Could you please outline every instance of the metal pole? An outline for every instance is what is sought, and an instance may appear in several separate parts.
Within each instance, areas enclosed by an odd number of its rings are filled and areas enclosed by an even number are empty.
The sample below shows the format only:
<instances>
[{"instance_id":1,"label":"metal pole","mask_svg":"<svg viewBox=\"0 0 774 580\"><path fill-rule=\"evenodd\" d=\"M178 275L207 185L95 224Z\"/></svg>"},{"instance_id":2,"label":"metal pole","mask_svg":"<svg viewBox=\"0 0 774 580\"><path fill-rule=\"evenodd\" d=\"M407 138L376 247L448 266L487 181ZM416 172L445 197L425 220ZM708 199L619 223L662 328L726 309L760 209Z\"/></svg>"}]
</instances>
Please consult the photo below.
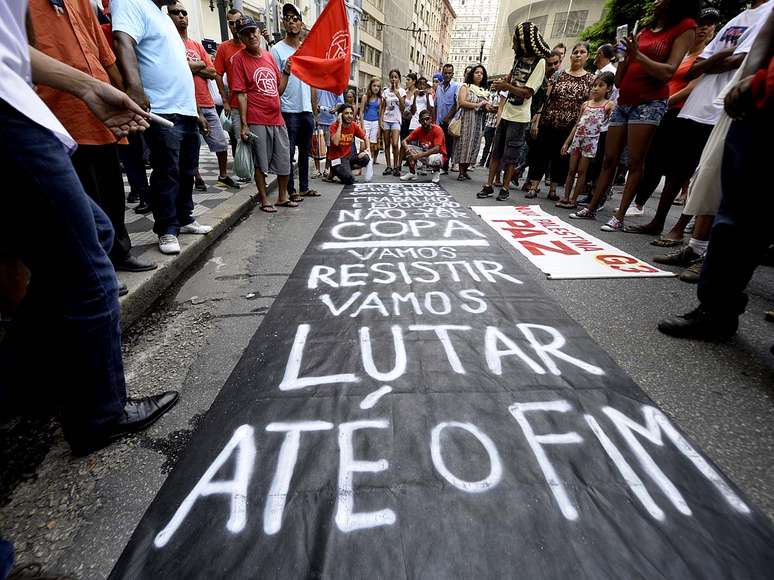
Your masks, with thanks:
<instances>
[{"instance_id":1,"label":"metal pole","mask_svg":"<svg viewBox=\"0 0 774 580\"><path fill-rule=\"evenodd\" d=\"M567 12L563 29L562 36L563 40L566 39L566 32L569 16L572 6L573 0L570 0L569 3Z\"/></svg>"},{"instance_id":2,"label":"metal pole","mask_svg":"<svg viewBox=\"0 0 774 580\"><path fill-rule=\"evenodd\" d=\"M479 57L479 61L477 62L482 63L483 61L483 53L485 42L485 40L481 40L481 45Z\"/></svg>"},{"instance_id":3,"label":"metal pole","mask_svg":"<svg viewBox=\"0 0 774 580\"><path fill-rule=\"evenodd\" d=\"M225 41L229 40L229 32L227 20L226 15L226 7L225 5L227 0L217 0L216 4L217 4L221 36L221 40Z\"/></svg>"}]
</instances>

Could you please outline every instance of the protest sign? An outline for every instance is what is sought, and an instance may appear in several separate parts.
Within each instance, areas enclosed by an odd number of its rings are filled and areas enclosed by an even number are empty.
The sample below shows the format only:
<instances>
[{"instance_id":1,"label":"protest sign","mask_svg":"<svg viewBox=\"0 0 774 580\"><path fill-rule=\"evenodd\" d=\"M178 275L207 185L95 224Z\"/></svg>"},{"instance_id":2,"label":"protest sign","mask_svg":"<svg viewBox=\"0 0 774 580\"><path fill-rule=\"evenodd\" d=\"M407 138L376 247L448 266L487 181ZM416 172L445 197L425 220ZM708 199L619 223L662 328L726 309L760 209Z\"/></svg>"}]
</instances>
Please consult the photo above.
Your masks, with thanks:
<instances>
[{"instance_id":1,"label":"protest sign","mask_svg":"<svg viewBox=\"0 0 774 580\"><path fill-rule=\"evenodd\" d=\"M766 518L550 297L523 270L497 237L439 186L431 184L360 184L344 189L305 252L182 457L143 518L113 572L111 578L180 578L485 579L763 578L774 568L774 531Z\"/></svg>"},{"instance_id":2,"label":"protest sign","mask_svg":"<svg viewBox=\"0 0 774 580\"><path fill-rule=\"evenodd\" d=\"M526 257L551 279L646 277L673 277L674 273L659 269L638 259L542 210L539 205L526 206L472 206L472 210L480 216L512 246Z\"/></svg>"}]
</instances>

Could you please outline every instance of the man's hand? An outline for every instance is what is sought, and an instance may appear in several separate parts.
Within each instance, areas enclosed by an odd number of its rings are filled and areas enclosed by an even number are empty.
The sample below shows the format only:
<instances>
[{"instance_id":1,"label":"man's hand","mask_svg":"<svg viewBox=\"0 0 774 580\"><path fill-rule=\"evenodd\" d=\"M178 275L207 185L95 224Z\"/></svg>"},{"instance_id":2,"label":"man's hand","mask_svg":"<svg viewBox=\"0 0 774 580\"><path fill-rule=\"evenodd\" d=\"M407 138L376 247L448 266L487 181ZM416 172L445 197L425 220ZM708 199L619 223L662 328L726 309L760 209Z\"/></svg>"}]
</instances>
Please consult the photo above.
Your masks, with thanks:
<instances>
[{"instance_id":1,"label":"man's hand","mask_svg":"<svg viewBox=\"0 0 774 580\"><path fill-rule=\"evenodd\" d=\"M368 154L368 152L366 151L362 151L358 153L358 158L362 158Z\"/></svg>"},{"instance_id":2,"label":"man's hand","mask_svg":"<svg viewBox=\"0 0 774 580\"><path fill-rule=\"evenodd\" d=\"M752 75L742 79L731 88L724 98L724 106L725 110L730 117L734 119L742 119L749 113L754 110L754 102L751 92L751 84L753 77Z\"/></svg>"},{"instance_id":3,"label":"man's hand","mask_svg":"<svg viewBox=\"0 0 774 580\"><path fill-rule=\"evenodd\" d=\"M199 115L197 121L198 126L200 131L203 136L208 136L210 131L209 130L209 126L205 118L201 115Z\"/></svg>"},{"instance_id":4,"label":"man's hand","mask_svg":"<svg viewBox=\"0 0 774 580\"><path fill-rule=\"evenodd\" d=\"M223 111L227 117L230 117L232 108L231 108L230 104L228 104L227 100L223 100Z\"/></svg>"},{"instance_id":5,"label":"man's hand","mask_svg":"<svg viewBox=\"0 0 774 580\"><path fill-rule=\"evenodd\" d=\"M291 58L288 58L283 68L283 73L287 75L291 75Z\"/></svg>"},{"instance_id":6,"label":"man's hand","mask_svg":"<svg viewBox=\"0 0 774 580\"><path fill-rule=\"evenodd\" d=\"M94 80L81 97L95 116L102 121L111 132L118 137L123 137L130 133L144 131L149 125L147 120L149 116L145 111L151 107L147 98L142 92L147 107L144 111L136 101L126 94L106 83Z\"/></svg>"},{"instance_id":7,"label":"man's hand","mask_svg":"<svg viewBox=\"0 0 774 580\"><path fill-rule=\"evenodd\" d=\"M142 87L128 87L126 93L129 97L132 100L144 111L150 111L150 102Z\"/></svg>"},{"instance_id":8,"label":"man's hand","mask_svg":"<svg viewBox=\"0 0 774 580\"><path fill-rule=\"evenodd\" d=\"M240 134L241 140L247 142L249 139L249 128L244 121L241 125Z\"/></svg>"},{"instance_id":9,"label":"man's hand","mask_svg":"<svg viewBox=\"0 0 774 580\"><path fill-rule=\"evenodd\" d=\"M530 136L533 140L537 139L538 135L538 125L537 123L533 123L530 129Z\"/></svg>"}]
</instances>

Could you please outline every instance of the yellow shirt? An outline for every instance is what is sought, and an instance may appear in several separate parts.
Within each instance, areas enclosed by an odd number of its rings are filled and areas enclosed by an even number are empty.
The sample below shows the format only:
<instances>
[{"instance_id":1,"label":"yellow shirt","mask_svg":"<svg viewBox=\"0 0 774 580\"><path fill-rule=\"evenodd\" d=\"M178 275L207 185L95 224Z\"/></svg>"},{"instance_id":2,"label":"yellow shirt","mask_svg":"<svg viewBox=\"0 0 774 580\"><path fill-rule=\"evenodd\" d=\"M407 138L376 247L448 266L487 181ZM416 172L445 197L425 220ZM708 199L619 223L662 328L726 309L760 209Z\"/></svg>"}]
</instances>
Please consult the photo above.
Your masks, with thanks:
<instances>
[{"instance_id":1,"label":"yellow shirt","mask_svg":"<svg viewBox=\"0 0 774 580\"><path fill-rule=\"evenodd\" d=\"M541 59L532 71L525 83L518 80L519 72L524 77L524 58L521 61L516 63L511 73L511 84L524 87L531 88L534 94L542 84L545 74L545 60ZM519 105L514 105L509 99L504 106L502 113L501 118L511 122L528 123L531 121L531 97L526 99ZM504 96L511 96L510 93L500 93Z\"/></svg>"}]
</instances>

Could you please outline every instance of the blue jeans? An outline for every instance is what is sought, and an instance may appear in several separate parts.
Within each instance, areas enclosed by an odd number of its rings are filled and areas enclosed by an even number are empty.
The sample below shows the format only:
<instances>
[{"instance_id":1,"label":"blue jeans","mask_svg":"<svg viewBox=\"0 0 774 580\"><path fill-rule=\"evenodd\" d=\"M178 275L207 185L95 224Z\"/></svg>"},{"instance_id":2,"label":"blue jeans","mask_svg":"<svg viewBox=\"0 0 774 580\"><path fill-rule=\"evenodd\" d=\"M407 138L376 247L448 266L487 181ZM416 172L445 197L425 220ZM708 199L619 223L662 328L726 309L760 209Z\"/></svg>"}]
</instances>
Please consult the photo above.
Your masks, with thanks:
<instances>
[{"instance_id":1,"label":"blue jeans","mask_svg":"<svg viewBox=\"0 0 774 580\"><path fill-rule=\"evenodd\" d=\"M144 134L151 153L150 158L152 169L150 180L150 203L154 218L153 231L159 236L167 234L178 235L180 228L194 221L192 216L193 206L192 196L195 172L198 166L200 141L196 117L175 114L161 116L174 123L174 127L168 128L154 122Z\"/></svg>"},{"instance_id":2,"label":"blue jeans","mask_svg":"<svg viewBox=\"0 0 774 580\"><path fill-rule=\"evenodd\" d=\"M137 194L141 202L150 204L150 195L144 156L145 144L141 135L137 134L128 137L128 145L118 145L120 159L127 177L130 187L131 192Z\"/></svg>"},{"instance_id":3,"label":"blue jeans","mask_svg":"<svg viewBox=\"0 0 774 580\"><path fill-rule=\"evenodd\" d=\"M4 580L10 573L13 567L14 557L14 550L13 545L0 537L0 580Z\"/></svg>"},{"instance_id":4,"label":"blue jeans","mask_svg":"<svg viewBox=\"0 0 774 580\"><path fill-rule=\"evenodd\" d=\"M22 115L0 99L0 169L7 182L2 200L4 216L10 216L0 229L0 246L21 259L31 272L31 280L25 297L0 348L0 409L12 398L29 397L38 406L43 402L54 402L60 412L65 437L71 442L86 439L122 413L127 398L122 359L117 279L108 255L113 242L113 231L107 216L86 194L65 150L53 133Z\"/></svg>"},{"instance_id":5,"label":"blue jeans","mask_svg":"<svg viewBox=\"0 0 774 580\"><path fill-rule=\"evenodd\" d=\"M726 138L721 170L722 200L714 222L698 285L697 295L704 309L720 318L735 318L743 312L747 303L746 288L765 251L774 239L771 217L774 210L774 198L768 185L768 173L771 162L769 148L760 145L771 134L772 124L761 114L732 122Z\"/></svg>"},{"instance_id":6,"label":"blue jeans","mask_svg":"<svg viewBox=\"0 0 774 580\"><path fill-rule=\"evenodd\" d=\"M298 191L305 192L309 190L309 164L308 160L310 153L311 141L314 128L314 119L311 112L294 113L290 113L282 112L287 128L290 145L290 156L292 161L296 146L298 149L298 165L299 187ZM288 184L288 194L296 194L295 181L292 164Z\"/></svg>"}]
</instances>

